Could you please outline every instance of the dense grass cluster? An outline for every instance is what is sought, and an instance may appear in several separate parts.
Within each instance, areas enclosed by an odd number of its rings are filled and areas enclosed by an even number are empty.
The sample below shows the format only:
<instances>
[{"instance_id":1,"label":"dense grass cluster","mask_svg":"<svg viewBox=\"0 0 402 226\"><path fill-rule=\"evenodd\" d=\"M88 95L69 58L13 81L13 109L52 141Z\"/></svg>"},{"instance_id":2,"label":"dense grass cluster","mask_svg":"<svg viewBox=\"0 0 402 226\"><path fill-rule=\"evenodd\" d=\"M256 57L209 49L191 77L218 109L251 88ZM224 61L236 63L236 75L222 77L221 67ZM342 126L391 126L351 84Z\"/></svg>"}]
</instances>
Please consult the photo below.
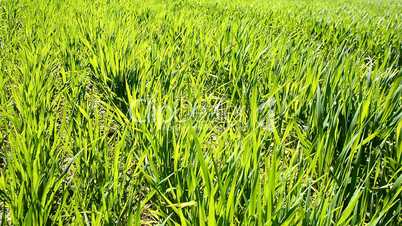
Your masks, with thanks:
<instances>
[{"instance_id":1,"label":"dense grass cluster","mask_svg":"<svg viewBox=\"0 0 402 226\"><path fill-rule=\"evenodd\" d=\"M0 220L3 225L149 225L402 225L402 2L397 0L307 1L166 0L162 1L124 0L65 0L0 0Z\"/></svg>"}]
</instances>

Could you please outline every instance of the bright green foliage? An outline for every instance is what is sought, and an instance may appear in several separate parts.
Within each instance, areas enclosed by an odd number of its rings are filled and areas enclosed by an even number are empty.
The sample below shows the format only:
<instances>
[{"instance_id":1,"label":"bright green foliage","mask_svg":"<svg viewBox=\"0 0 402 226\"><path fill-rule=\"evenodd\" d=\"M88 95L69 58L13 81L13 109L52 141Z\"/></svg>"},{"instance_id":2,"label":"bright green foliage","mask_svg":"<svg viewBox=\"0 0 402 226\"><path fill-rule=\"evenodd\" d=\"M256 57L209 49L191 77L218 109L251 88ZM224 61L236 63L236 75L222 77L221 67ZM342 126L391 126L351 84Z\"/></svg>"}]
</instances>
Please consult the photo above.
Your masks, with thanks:
<instances>
[{"instance_id":1,"label":"bright green foliage","mask_svg":"<svg viewBox=\"0 0 402 226\"><path fill-rule=\"evenodd\" d=\"M402 2L397 0L307 1L167 0L163 1L125 0L0 0L0 222L4 225L330 225L402 225Z\"/></svg>"}]
</instances>

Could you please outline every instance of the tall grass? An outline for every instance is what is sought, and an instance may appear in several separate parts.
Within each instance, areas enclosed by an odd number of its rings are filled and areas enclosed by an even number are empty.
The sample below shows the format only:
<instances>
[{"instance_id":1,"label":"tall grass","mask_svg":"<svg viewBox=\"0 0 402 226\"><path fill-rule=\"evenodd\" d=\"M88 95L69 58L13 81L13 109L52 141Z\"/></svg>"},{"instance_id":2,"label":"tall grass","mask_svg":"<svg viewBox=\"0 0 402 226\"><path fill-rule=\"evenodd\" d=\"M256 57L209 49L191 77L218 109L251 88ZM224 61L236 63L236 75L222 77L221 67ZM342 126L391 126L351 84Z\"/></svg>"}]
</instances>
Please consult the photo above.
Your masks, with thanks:
<instances>
[{"instance_id":1,"label":"tall grass","mask_svg":"<svg viewBox=\"0 0 402 226\"><path fill-rule=\"evenodd\" d=\"M400 1L287 1L198 1L192 0L170 1L105 1L1 0L0 6L0 208L2 225L336 225L402 225L402 219L402 22Z\"/></svg>"}]
</instances>

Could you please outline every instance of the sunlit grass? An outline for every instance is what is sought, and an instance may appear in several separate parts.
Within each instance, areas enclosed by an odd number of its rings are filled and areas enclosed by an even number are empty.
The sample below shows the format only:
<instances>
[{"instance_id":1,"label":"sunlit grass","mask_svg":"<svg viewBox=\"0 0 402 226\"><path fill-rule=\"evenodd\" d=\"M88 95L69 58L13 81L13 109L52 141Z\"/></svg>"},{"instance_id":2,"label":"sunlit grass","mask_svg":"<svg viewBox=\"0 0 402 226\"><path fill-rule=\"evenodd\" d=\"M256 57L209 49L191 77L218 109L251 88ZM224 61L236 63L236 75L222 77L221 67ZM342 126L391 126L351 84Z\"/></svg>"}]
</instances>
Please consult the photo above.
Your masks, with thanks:
<instances>
[{"instance_id":1,"label":"sunlit grass","mask_svg":"<svg viewBox=\"0 0 402 226\"><path fill-rule=\"evenodd\" d=\"M5 225L344 225L402 225L402 68L402 2L365 0L343 1L213 1L209 0L153 1L82 1L51 1L0 0L0 222Z\"/></svg>"}]
</instances>

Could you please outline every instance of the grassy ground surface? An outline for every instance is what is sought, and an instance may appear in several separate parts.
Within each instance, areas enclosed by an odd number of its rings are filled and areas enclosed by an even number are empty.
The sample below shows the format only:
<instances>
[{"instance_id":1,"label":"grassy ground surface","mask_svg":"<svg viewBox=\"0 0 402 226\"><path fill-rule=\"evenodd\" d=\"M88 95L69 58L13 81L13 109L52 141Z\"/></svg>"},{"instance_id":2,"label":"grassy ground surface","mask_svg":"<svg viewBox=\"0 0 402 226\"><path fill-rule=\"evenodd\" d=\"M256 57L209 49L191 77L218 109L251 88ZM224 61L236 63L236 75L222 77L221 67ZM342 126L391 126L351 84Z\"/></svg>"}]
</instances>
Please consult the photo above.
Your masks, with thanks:
<instances>
[{"instance_id":1,"label":"grassy ground surface","mask_svg":"<svg viewBox=\"0 0 402 226\"><path fill-rule=\"evenodd\" d=\"M0 217L2 224L25 225L224 225L402 225L402 2L397 0L309 1L240 1L236 0L204 1L74 0L70 1L42 0L0 0Z\"/></svg>"}]
</instances>

